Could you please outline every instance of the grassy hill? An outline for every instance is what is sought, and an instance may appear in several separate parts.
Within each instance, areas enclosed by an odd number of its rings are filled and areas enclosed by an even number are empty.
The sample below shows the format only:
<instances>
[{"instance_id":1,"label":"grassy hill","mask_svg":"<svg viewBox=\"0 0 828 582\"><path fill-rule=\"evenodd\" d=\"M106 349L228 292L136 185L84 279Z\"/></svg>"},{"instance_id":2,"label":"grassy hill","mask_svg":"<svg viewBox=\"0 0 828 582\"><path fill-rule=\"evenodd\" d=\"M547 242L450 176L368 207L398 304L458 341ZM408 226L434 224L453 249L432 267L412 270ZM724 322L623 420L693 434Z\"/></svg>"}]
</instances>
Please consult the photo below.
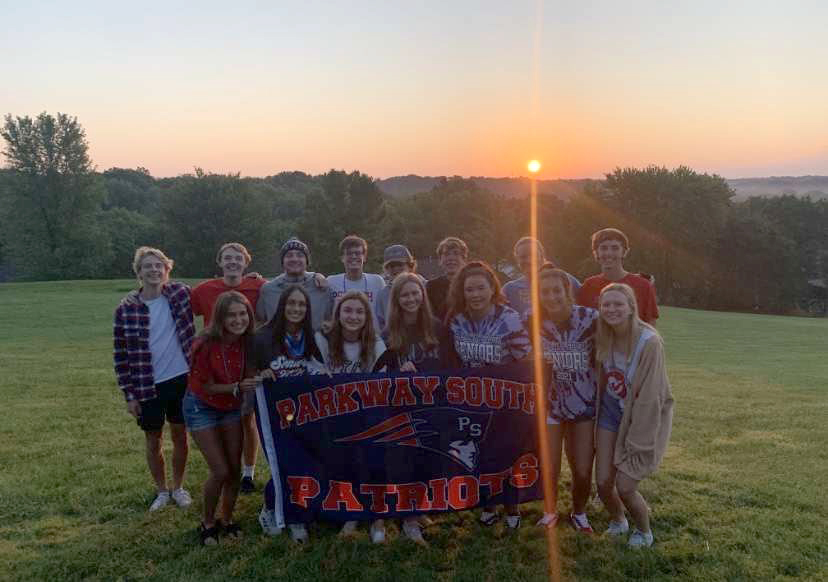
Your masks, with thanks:
<instances>
[{"instance_id":1,"label":"grassy hill","mask_svg":"<svg viewBox=\"0 0 828 582\"><path fill-rule=\"evenodd\" d=\"M197 546L197 508L146 513L153 494L143 455L143 438L115 386L111 365L111 313L119 298L132 286L132 281L85 281L0 285L0 397L4 412L0 427L0 577L4 580L388 580L544 580L549 562L545 535L532 526L541 513L537 502L524 508L524 525L515 537L506 536L500 526L482 529L471 511L441 517L425 532L431 546L422 549L393 534L387 546L372 546L364 532L355 541L341 541L332 526L313 526L309 546L294 546L286 536L270 539L261 534L256 520L260 497L242 497L238 514L245 538L209 549ZM585 537L561 525L551 545L565 580L828 580L828 546L824 532L828 515L822 486L828 471L828 360L825 356L828 320L717 313L665 308L659 326L665 336L676 407L673 438L661 471L641 487L652 508L656 545L650 550L635 553L600 536ZM207 472L201 456L192 444L187 486L196 495ZM597 531L606 527L607 517L597 504L588 510ZM561 511L568 510L567 473L563 474ZM260 463L259 482L267 469Z\"/></svg>"}]
</instances>

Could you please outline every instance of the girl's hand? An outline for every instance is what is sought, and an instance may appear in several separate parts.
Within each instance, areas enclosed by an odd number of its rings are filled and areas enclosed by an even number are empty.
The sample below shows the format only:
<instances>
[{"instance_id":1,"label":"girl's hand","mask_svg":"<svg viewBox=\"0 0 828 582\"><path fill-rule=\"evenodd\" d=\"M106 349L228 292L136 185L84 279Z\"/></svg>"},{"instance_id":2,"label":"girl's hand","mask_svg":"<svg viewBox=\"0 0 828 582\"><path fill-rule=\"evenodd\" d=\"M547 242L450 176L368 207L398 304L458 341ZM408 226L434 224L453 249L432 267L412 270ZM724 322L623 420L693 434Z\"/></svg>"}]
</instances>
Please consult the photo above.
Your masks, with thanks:
<instances>
[{"instance_id":1,"label":"girl's hand","mask_svg":"<svg viewBox=\"0 0 828 582\"><path fill-rule=\"evenodd\" d=\"M413 362L407 361L400 367L400 371L403 372L417 372L417 369Z\"/></svg>"},{"instance_id":2,"label":"girl's hand","mask_svg":"<svg viewBox=\"0 0 828 582\"><path fill-rule=\"evenodd\" d=\"M239 382L239 389L244 392L255 390L257 386L258 382L254 376L250 378L245 378Z\"/></svg>"},{"instance_id":3,"label":"girl's hand","mask_svg":"<svg viewBox=\"0 0 828 582\"><path fill-rule=\"evenodd\" d=\"M268 368L269 369L262 370L257 377L260 380L277 380L276 376L273 370Z\"/></svg>"}]
</instances>

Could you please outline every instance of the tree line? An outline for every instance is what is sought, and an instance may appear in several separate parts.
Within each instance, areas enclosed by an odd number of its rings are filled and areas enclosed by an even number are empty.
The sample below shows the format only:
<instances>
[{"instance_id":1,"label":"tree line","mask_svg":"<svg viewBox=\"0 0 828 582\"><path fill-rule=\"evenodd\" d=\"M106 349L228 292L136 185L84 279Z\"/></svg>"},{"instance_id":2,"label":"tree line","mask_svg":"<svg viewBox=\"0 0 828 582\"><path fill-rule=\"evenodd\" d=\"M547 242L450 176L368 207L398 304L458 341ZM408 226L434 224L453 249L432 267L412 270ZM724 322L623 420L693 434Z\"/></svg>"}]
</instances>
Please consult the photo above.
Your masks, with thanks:
<instances>
[{"instance_id":1,"label":"tree line","mask_svg":"<svg viewBox=\"0 0 828 582\"><path fill-rule=\"evenodd\" d=\"M129 277L133 250L143 244L161 247L175 259L178 277L206 277L215 274L214 251L225 241L243 241L254 254L252 268L268 276L278 273L278 248L287 237L297 236L311 244L311 269L324 273L342 272L337 243L347 234L356 233L370 241L368 269L380 272L382 250L387 244L405 243L419 260L426 262L443 236L456 235L466 240L474 256L506 269L514 242L529 231L529 195L505 197L479 186L474 180L457 177L443 178L429 190L404 198L389 198L366 173L332 170L316 177L300 172L284 172L262 178L200 171L171 178L155 178L145 169L112 168L98 173L89 157L86 135L75 117L42 113L35 118L6 116L0 133L5 143L6 167L0 171L0 280L40 280ZM660 303L693 308L792 313L823 292L828 272L828 201L787 195L734 201L735 193L723 178L682 167L671 169L653 166L642 168L617 168L565 201L551 195L539 196L541 238L551 259L581 279L597 271L588 241L592 232L610 225L628 233L632 249L625 263L631 270L654 275Z\"/></svg>"}]
</instances>

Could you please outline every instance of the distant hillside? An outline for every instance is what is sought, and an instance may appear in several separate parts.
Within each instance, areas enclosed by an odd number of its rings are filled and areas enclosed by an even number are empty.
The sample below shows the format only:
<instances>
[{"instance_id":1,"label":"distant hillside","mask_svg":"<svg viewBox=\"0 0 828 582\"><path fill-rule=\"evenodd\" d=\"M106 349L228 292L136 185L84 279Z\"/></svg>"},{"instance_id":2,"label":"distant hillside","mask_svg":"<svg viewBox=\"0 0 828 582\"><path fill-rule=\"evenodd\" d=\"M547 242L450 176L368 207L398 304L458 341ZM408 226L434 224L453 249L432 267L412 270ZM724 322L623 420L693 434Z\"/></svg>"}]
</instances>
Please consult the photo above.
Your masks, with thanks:
<instances>
[{"instance_id":1,"label":"distant hillside","mask_svg":"<svg viewBox=\"0 0 828 582\"><path fill-rule=\"evenodd\" d=\"M777 196L790 193L802 196L809 195L815 199L828 199L828 176L802 176L800 177L775 177L728 179L727 181L736 192L736 199L745 199L751 196ZM377 180L377 184L382 191L393 197L405 197L432 189L441 177L426 177L414 175L409 175ZM511 197L525 196L529 191L529 178L504 178L470 177L482 187L499 194ZM569 180L538 180L539 193L552 194L562 199L566 200L579 191L587 184L602 181L591 179L573 179Z\"/></svg>"},{"instance_id":2,"label":"distant hillside","mask_svg":"<svg viewBox=\"0 0 828 582\"><path fill-rule=\"evenodd\" d=\"M828 176L805 176L793 177L786 176L780 177L729 179L728 183L737 191L737 198L742 199L752 196L775 196L785 194L795 194L801 196L809 195L814 199L828 199Z\"/></svg>"},{"instance_id":3,"label":"distant hillside","mask_svg":"<svg viewBox=\"0 0 828 582\"><path fill-rule=\"evenodd\" d=\"M441 177L423 177L415 175L409 175L377 180L377 184L382 191L393 197L406 197L417 193L429 191L437 184ZM499 178L477 177L473 176L469 178L474 180L478 185L493 192L510 197L520 197L529 194L530 180L526 178ZM543 194L552 194L564 200L569 198L582 189L586 184L601 181L589 179L575 179L571 180L538 180L538 193Z\"/></svg>"}]
</instances>

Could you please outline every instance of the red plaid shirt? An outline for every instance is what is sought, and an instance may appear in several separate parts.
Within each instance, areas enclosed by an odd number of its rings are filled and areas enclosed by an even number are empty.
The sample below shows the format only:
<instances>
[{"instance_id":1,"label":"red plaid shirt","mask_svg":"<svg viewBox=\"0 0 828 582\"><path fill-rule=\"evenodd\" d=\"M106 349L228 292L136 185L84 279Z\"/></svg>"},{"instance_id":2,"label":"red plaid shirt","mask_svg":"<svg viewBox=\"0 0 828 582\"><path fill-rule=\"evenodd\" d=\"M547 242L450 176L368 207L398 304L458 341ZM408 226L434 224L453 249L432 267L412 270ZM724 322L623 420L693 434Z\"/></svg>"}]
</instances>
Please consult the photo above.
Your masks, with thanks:
<instances>
[{"instance_id":1,"label":"red plaid shirt","mask_svg":"<svg viewBox=\"0 0 828 582\"><path fill-rule=\"evenodd\" d=\"M114 367L119 387L123 392L127 401L137 400L144 401L152 399L157 396L153 374L152 357L149 344L150 318L148 306L140 299L140 289L128 294L117 307L114 314ZM186 284L178 282L168 282L162 289L162 293L168 301L182 350L188 361L195 330L190 300L190 287Z\"/></svg>"}]
</instances>

